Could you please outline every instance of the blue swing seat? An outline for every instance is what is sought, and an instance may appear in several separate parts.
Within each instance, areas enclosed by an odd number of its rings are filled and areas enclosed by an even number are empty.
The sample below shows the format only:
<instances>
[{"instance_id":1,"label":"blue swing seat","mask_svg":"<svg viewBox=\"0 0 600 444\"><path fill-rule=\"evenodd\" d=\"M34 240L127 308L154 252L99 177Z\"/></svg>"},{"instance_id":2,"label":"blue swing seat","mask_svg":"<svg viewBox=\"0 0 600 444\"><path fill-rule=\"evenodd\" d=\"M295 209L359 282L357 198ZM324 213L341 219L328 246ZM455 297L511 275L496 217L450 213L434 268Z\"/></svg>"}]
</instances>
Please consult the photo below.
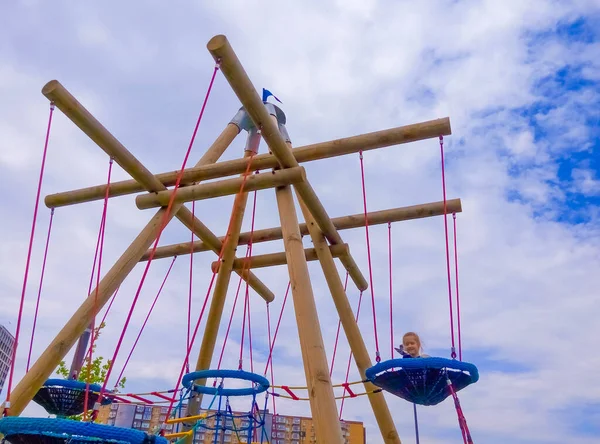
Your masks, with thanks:
<instances>
[{"instance_id":1,"label":"blue swing seat","mask_svg":"<svg viewBox=\"0 0 600 444\"><path fill-rule=\"evenodd\" d=\"M448 397L451 393L448 387L448 379L456 392L479 380L478 370L474 364L449 359L434 357L427 358L410 358L394 359L381 362L366 370L366 378L380 388L410 402L421 405L429 406L438 404Z\"/></svg>"},{"instance_id":2,"label":"blue swing seat","mask_svg":"<svg viewBox=\"0 0 600 444\"><path fill-rule=\"evenodd\" d=\"M14 444L124 444L168 444L168 440L164 437L148 434L144 432L128 428L124 428L88 422L82 422L73 420L56 418L42 418L12 417L0 418L0 434L7 443Z\"/></svg>"},{"instance_id":3,"label":"blue swing seat","mask_svg":"<svg viewBox=\"0 0 600 444\"><path fill-rule=\"evenodd\" d=\"M75 415L83 413L85 406L85 401L86 383L78 380L62 379L48 379L35 395L33 401L43 407L48 413L63 417ZM91 410L98 398L101 390L101 386L96 384L90 384L89 387L87 408ZM107 405L113 401L109 398L105 397L100 404Z\"/></svg>"}]
</instances>

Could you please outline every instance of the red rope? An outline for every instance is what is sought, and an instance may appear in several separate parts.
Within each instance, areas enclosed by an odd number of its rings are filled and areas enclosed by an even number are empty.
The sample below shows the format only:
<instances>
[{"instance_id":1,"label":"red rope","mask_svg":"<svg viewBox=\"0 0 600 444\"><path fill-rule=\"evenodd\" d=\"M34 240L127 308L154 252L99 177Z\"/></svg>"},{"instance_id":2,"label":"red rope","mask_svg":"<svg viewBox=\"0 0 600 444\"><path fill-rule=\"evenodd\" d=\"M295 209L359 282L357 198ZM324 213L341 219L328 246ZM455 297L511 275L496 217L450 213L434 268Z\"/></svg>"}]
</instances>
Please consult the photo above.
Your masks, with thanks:
<instances>
[{"instance_id":1,"label":"red rope","mask_svg":"<svg viewBox=\"0 0 600 444\"><path fill-rule=\"evenodd\" d=\"M341 327L341 319L339 319L337 329L332 358L329 376L331 377L332 375L335 361L337 349ZM346 274L344 286L344 291L346 291L349 275L348 271Z\"/></svg>"},{"instance_id":2,"label":"red rope","mask_svg":"<svg viewBox=\"0 0 600 444\"><path fill-rule=\"evenodd\" d=\"M50 102L50 110L42 158L35 204L29 243L28 251L25 268L21 297L16 328L14 346L12 352L10 369L7 390L6 403L7 407L4 411L4 415L8 415L9 406L16 359L17 349L19 341L21 323L25 297L33 244L41 191L50 132L53 113L55 107L53 102Z\"/></svg>"},{"instance_id":3,"label":"red rope","mask_svg":"<svg viewBox=\"0 0 600 444\"><path fill-rule=\"evenodd\" d=\"M474 444L467 424L466 419L462 410L459 399L450 380L448 380L448 386L454 401L455 407L457 413L459 425L463 438L464 444Z\"/></svg>"},{"instance_id":4,"label":"red rope","mask_svg":"<svg viewBox=\"0 0 600 444\"><path fill-rule=\"evenodd\" d=\"M32 351L35 333L39 308L44 277L46 264L51 232L52 225L54 213L54 208L52 208L51 211L48 228L45 247L42 266L37 296L35 312L34 316L31 336L26 368L26 372L30 371L29 370Z\"/></svg>"},{"instance_id":5,"label":"red rope","mask_svg":"<svg viewBox=\"0 0 600 444\"><path fill-rule=\"evenodd\" d=\"M369 274L371 299L373 318L374 332L376 352L376 361L380 362L381 358L380 357L379 345L377 329L377 322L375 306L375 299L373 281L373 277L371 255L368 218L367 213L367 204L365 180L364 164L362 150L359 154L361 170L362 189L365 224L367 250Z\"/></svg>"},{"instance_id":6,"label":"red rope","mask_svg":"<svg viewBox=\"0 0 600 444\"><path fill-rule=\"evenodd\" d=\"M225 349L228 339L237 302L238 299L242 281L242 275L239 278L237 290L229 320L224 340L219 359L217 368L220 369L221 367L222 361L224 354ZM216 386L216 378L213 385ZM248 247L246 253L246 255L248 251Z\"/></svg>"},{"instance_id":7,"label":"red rope","mask_svg":"<svg viewBox=\"0 0 600 444\"><path fill-rule=\"evenodd\" d=\"M349 357L346 372L345 381L346 385L348 382L350 367L353 354L351 350ZM358 323L363 293L363 291L360 292L355 321ZM341 421L342 417L343 409L345 400L345 397L341 401L339 418ZM345 396L346 393L346 388L345 388L342 396Z\"/></svg>"},{"instance_id":8,"label":"red rope","mask_svg":"<svg viewBox=\"0 0 600 444\"><path fill-rule=\"evenodd\" d=\"M175 197L180 185L185 167L191 151L200 123L202 119L219 66L218 62L214 69L204 101L197 121L181 168L178 173L175 185L170 197L167 207L162 219L160 228L144 270L141 280L135 295L124 326L116 347L111 363L107 371L107 374L96 404L100 404L105 391L107 382L109 379L126 331L132 316L132 314L138 299L150 266L155 254L156 249L162 233L168 222L171 210L173 206ZM94 415L94 420L97 416L97 411L95 408Z\"/></svg>"},{"instance_id":9,"label":"red rope","mask_svg":"<svg viewBox=\"0 0 600 444\"><path fill-rule=\"evenodd\" d=\"M288 284L279 316L274 335L272 344L270 346L269 354L265 369L262 375L266 375L270 363L272 367L272 356L273 350L278 333L284 310L288 298L291 282L288 282Z\"/></svg>"},{"instance_id":10,"label":"red rope","mask_svg":"<svg viewBox=\"0 0 600 444\"><path fill-rule=\"evenodd\" d=\"M174 256L164 278L154 299L144 321L142 325L127 357L121 371L118 376L115 383L115 389L117 388L118 384L122 377L126 368L142 334L161 293L163 288L166 283L175 262L178 256Z\"/></svg>"},{"instance_id":11,"label":"red rope","mask_svg":"<svg viewBox=\"0 0 600 444\"><path fill-rule=\"evenodd\" d=\"M185 363L188 359L201 321L210 295L211 290L218 272L214 271L205 299L189 345L187 351L177 382L174 387L178 387L180 385L185 367ZM218 258L217 263L221 262L225 249L230 237L233 221L234 214L233 211L229 221L228 227ZM239 191L236 196L234 206L237 206L237 200L241 198L241 194L244 188L250 169L253 157L253 154L249 159L246 171L243 176L243 180ZM170 417L171 412L177 396L177 392L174 392L173 397L172 397L166 417Z\"/></svg>"},{"instance_id":12,"label":"red rope","mask_svg":"<svg viewBox=\"0 0 600 444\"><path fill-rule=\"evenodd\" d=\"M454 243L454 250L455 272L455 287L456 297L457 319L458 350L459 361L460 359L462 362L462 352L461 329L460 302L459 291L458 255L457 248L457 230L456 213L453 213L453 221Z\"/></svg>"},{"instance_id":13,"label":"red rope","mask_svg":"<svg viewBox=\"0 0 600 444\"><path fill-rule=\"evenodd\" d=\"M391 358L394 359L394 336L393 313L393 280L392 257L392 237L391 224L392 223L388 222L388 252L389 274L389 299L390 333L390 338Z\"/></svg>"},{"instance_id":14,"label":"red rope","mask_svg":"<svg viewBox=\"0 0 600 444\"><path fill-rule=\"evenodd\" d=\"M111 299L107 308L99 325L100 326L104 323L109 312L115 299L120 287L118 287ZM99 333L96 333L95 336L96 340L98 339ZM86 354L90 353L90 349L89 348ZM91 333L94 334L94 332Z\"/></svg>"},{"instance_id":15,"label":"red rope","mask_svg":"<svg viewBox=\"0 0 600 444\"><path fill-rule=\"evenodd\" d=\"M443 135L438 138L440 142L441 164L442 185L443 195L444 219L445 237L446 259L449 306L450 323L451 343L452 343L451 354L452 359L456 359L455 343L454 324L452 296L450 262L449 243L449 238L447 216L447 203L446 192L445 171L444 158Z\"/></svg>"},{"instance_id":16,"label":"red rope","mask_svg":"<svg viewBox=\"0 0 600 444\"><path fill-rule=\"evenodd\" d=\"M109 160L109 165L107 177L107 187L105 192L99 237L98 268L96 278L96 288L94 298L94 313L97 313L97 302L100 280L104 241L109 194L113 161L112 156ZM86 389L84 397L84 402L83 421L87 419L88 404L89 398L89 390L91 382L91 373L95 336L95 319L96 315L94 315L91 328L91 337L90 344L87 367L88 372L86 380Z\"/></svg>"},{"instance_id":17,"label":"red rope","mask_svg":"<svg viewBox=\"0 0 600 444\"><path fill-rule=\"evenodd\" d=\"M269 343L269 348L272 349L271 326L270 316L269 303L266 304L267 316L268 337ZM275 385L274 384L274 374L273 365L270 366L271 386ZM276 411L275 396L272 396L273 415L275 416L277 415ZM265 374L266 376L266 371Z\"/></svg>"},{"instance_id":18,"label":"red rope","mask_svg":"<svg viewBox=\"0 0 600 444\"><path fill-rule=\"evenodd\" d=\"M191 229L190 252L189 281L188 301L187 324L187 338L186 345L189 346L191 330L191 315L192 305L193 283L193 271L194 243L195 235L194 231L195 215L195 201L192 201L192 225ZM189 360L186 363L186 370L189 374Z\"/></svg>"}]
</instances>

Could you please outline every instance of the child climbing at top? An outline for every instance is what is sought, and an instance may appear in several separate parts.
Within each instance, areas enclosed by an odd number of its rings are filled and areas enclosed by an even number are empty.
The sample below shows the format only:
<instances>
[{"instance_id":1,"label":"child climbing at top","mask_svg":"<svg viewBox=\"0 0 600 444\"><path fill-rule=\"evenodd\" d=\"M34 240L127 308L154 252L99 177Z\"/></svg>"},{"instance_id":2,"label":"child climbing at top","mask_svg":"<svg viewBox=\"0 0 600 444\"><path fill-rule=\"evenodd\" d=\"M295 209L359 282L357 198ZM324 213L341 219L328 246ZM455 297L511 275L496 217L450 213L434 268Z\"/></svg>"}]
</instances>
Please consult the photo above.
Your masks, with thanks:
<instances>
[{"instance_id":1,"label":"child climbing at top","mask_svg":"<svg viewBox=\"0 0 600 444\"><path fill-rule=\"evenodd\" d=\"M401 346L394 348L405 358L417 358L419 357L424 358L431 357L426 354L422 354L422 347L420 338L417 333L413 332L406 332L403 337Z\"/></svg>"}]
</instances>

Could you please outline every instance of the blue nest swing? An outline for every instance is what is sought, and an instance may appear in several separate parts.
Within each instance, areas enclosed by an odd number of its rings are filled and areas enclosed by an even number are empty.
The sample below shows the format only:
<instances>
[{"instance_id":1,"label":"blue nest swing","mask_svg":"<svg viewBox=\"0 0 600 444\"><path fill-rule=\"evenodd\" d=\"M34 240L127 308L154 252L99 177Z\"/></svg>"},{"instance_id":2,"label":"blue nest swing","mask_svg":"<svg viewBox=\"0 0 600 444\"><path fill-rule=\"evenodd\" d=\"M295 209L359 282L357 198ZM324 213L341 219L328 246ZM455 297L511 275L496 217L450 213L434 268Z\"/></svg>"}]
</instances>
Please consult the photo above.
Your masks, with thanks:
<instances>
[{"instance_id":1,"label":"blue nest swing","mask_svg":"<svg viewBox=\"0 0 600 444\"><path fill-rule=\"evenodd\" d=\"M475 365L468 363L449 359L433 357L434 358L412 358L394 359L381 362L366 370L366 378L380 388L410 402L421 405L429 406L438 404L452 394L448 386L450 382L456 393L469 385L478 381L479 377L478 371Z\"/></svg>"},{"instance_id":2,"label":"blue nest swing","mask_svg":"<svg viewBox=\"0 0 600 444\"><path fill-rule=\"evenodd\" d=\"M94 384L87 386L85 382L75 380L59 379L48 379L35 395L33 401L43 407L48 413L63 417L75 415L83 413L85 407L85 397L86 389L89 390L88 395L87 408L91 410L98 399L101 390L101 386ZM100 404L107 405L113 401L109 398L104 398Z\"/></svg>"},{"instance_id":3,"label":"blue nest swing","mask_svg":"<svg viewBox=\"0 0 600 444\"><path fill-rule=\"evenodd\" d=\"M3 442L14 444L132 444L168 444L168 440L162 436L151 435L137 430L87 422L82 422L68 419L48 418L6 417L0 420L0 435L3 435Z\"/></svg>"}]
</instances>

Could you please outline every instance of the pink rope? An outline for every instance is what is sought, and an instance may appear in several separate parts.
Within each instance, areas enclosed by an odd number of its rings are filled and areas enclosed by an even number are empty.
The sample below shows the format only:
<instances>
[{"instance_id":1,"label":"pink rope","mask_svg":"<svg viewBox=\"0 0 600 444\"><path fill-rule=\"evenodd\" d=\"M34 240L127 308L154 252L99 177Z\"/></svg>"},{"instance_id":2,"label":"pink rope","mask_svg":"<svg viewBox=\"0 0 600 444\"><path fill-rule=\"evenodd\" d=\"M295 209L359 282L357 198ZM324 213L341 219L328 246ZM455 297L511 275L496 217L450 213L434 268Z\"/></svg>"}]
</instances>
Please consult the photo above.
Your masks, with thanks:
<instances>
[{"instance_id":1,"label":"pink rope","mask_svg":"<svg viewBox=\"0 0 600 444\"><path fill-rule=\"evenodd\" d=\"M192 306L193 284L193 267L194 247L193 243L195 238L194 228L195 218L195 201L192 201L192 225L191 230L190 253L189 280L188 302L187 323L187 339L186 343L188 347L189 346L191 330L191 314ZM189 361L186 361L186 370L189 374Z\"/></svg>"},{"instance_id":2,"label":"pink rope","mask_svg":"<svg viewBox=\"0 0 600 444\"><path fill-rule=\"evenodd\" d=\"M458 255L457 248L457 230L456 213L453 213L453 220L454 242L454 249L455 271L455 287L456 297L457 319L458 348L459 361L462 361L462 352L461 329L460 302L459 291Z\"/></svg>"},{"instance_id":3,"label":"pink rope","mask_svg":"<svg viewBox=\"0 0 600 444\"><path fill-rule=\"evenodd\" d=\"M272 349L271 326L270 316L269 303L266 304L267 316L268 337L269 343L269 348ZM270 366L271 386L275 385L274 384L274 372L273 365ZM277 417L276 409L275 396L272 396L273 415Z\"/></svg>"},{"instance_id":4,"label":"pink rope","mask_svg":"<svg viewBox=\"0 0 600 444\"><path fill-rule=\"evenodd\" d=\"M135 295L124 326L116 347L111 363L107 371L107 374L98 398L97 404L101 403L106 387L107 381L109 380L111 373L130 321L144 282L155 254L156 249L162 233L168 222L171 210L173 206L176 194L183 177L183 172L187 163L197 132L205 110L206 106L219 66L218 62L215 68L197 121L184 159L180 170L172 193L171 193L168 205L162 220L160 229L156 238L145 268L139 285ZM97 416L96 409L94 412L94 420ZM183 367L185 369L185 361Z\"/></svg>"},{"instance_id":5,"label":"pink rope","mask_svg":"<svg viewBox=\"0 0 600 444\"><path fill-rule=\"evenodd\" d=\"M445 171L444 158L443 135L438 138L440 142L441 164L443 198L444 216L445 240L446 255L447 277L448 288L449 308L450 322L451 344L452 342L451 355L452 359L456 358L455 344L454 323L452 297L451 272L450 267L449 238L447 216L447 203L446 192Z\"/></svg>"},{"instance_id":6,"label":"pink rope","mask_svg":"<svg viewBox=\"0 0 600 444\"><path fill-rule=\"evenodd\" d=\"M269 354L266 365L263 375L266 375L270 364L272 365L272 356L273 350L278 333L283 314L288 297L291 283L292 282L288 282L288 284L284 299L278 320L273 338L273 341L270 347Z\"/></svg>"},{"instance_id":7,"label":"pink rope","mask_svg":"<svg viewBox=\"0 0 600 444\"><path fill-rule=\"evenodd\" d=\"M19 341L23 310L32 251L33 244L41 191L50 132L53 113L55 106L51 101L49 117L46 134L39 177L30 237L28 251L25 268L21 297L16 328L14 346L12 352L10 369L7 387L7 393L6 402L9 404L13 380L16 358ZM8 416L8 408L6 408L3 413Z\"/></svg>"},{"instance_id":8,"label":"pink rope","mask_svg":"<svg viewBox=\"0 0 600 444\"><path fill-rule=\"evenodd\" d=\"M349 357L346 372L345 380L345 384L349 383L348 382L350 367L353 354L351 350ZM363 293L363 291L360 292L355 321L358 323ZM345 397L341 401L339 418L341 421L342 417L343 409L345 400ZM342 396L345 396L347 389L346 391L346 387L345 386L344 391Z\"/></svg>"},{"instance_id":9,"label":"pink rope","mask_svg":"<svg viewBox=\"0 0 600 444\"><path fill-rule=\"evenodd\" d=\"M361 171L362 189L364 210L365 226L367 250L369 274L372 310L376 353L376 362L381 362L377 329L377 322L375 306L375 299L373 281L373 277L370 245L369 232L369 227L367 213L367 203L364 168L363 155L362 150L359 153Z\"/></svg>"},{"instance_id":10,"label":"pink rope","mask_svg":"<svg viewBox=\"0 0 600 444\"><path fill-rule=\"evenodd\" d=\"M35 314L34 314L32 330L28 355L26 368L26 372L30 371L29 370L31 357L38 315L41 296L46 265L51 232L52 225L54 213L54 208L52 208L51 211L48 228L45 247L41 272L36 303Z\"/></svg>"},{"instance_id":11,"label":"pink rope","mask_svg":"<svg viewBox=\"0 0 600 444\"><path fill-rule=\"evenodd\" d=\"M239 279L235 297L226 332L224 340L219 359L217 368L220 369L221 367L222 361L224 354L225 349L228 339L229 335L235 310L239 296L242 281L242 277L240 275ZM213 385L216 386L216 378ZM248 252L248 247L246 251Z\"/></svg>"},{"instance_id":12,"label":"pink rope","mask_svg":"<svg viewBox=\"0 0 600 444\"><path fill-rule=\"evenodd\" d=\"M331 378L333 372L336 355L339 338L339 336L341 328L341 319L339 319L337 329L332 358L329 374ZM346 291L349 275L348 271L346 274L344 286L344 291Z\"/></svg>"},{"instance_id":13,"label":"pink rope","mask_svg":"<svg viewBox=\"0 0 600 444\"><path fill-rule=\"evenodd\" d=\"M107 177L107 186L104 198L103 211L101 221L101 225L99 233L99 241L98 264L96 279L96 288L94 298L94 313L97 313L97 300L100 282L101 270L106 223L107 211L113 161L112 156L109 160L109 165ZM94 315L92 322L92 331L90 343L88 363L88 372L86 380L86 389L84 397L84 406L83 419L86 420L87 416L90 384L92 361L95 337L95 319L96 315Z\"/></svg>"},{"instance_id":14,"label":"pink rope","mask_svg":"<svg viewBox=\"0 0 600 444\"><path fill-rule=\"evenodd\" d=\"M118 386L118 384L122 377L126 368L135 349L148 321L162 291L164 286L165 285L170 274L174 264L178 256L174 256L170 265L156 295L144 321L142 325L127 357L120 373L116 380L115 385L115 390Z\"/></svg>"},{"instance_id":15,"label":"pink rope","mask_svg":"<svg viewBox=\"0 0 600 444\"><path fill-rule=\"evenodd\" d=\"M388 222L388 252L389 274L389 298L390 334L390 338L391 358L394 359L394 336L393 313L393 280L392 257L392 237L391 224L392 223Z\"/></svg>"}]
</instances>

